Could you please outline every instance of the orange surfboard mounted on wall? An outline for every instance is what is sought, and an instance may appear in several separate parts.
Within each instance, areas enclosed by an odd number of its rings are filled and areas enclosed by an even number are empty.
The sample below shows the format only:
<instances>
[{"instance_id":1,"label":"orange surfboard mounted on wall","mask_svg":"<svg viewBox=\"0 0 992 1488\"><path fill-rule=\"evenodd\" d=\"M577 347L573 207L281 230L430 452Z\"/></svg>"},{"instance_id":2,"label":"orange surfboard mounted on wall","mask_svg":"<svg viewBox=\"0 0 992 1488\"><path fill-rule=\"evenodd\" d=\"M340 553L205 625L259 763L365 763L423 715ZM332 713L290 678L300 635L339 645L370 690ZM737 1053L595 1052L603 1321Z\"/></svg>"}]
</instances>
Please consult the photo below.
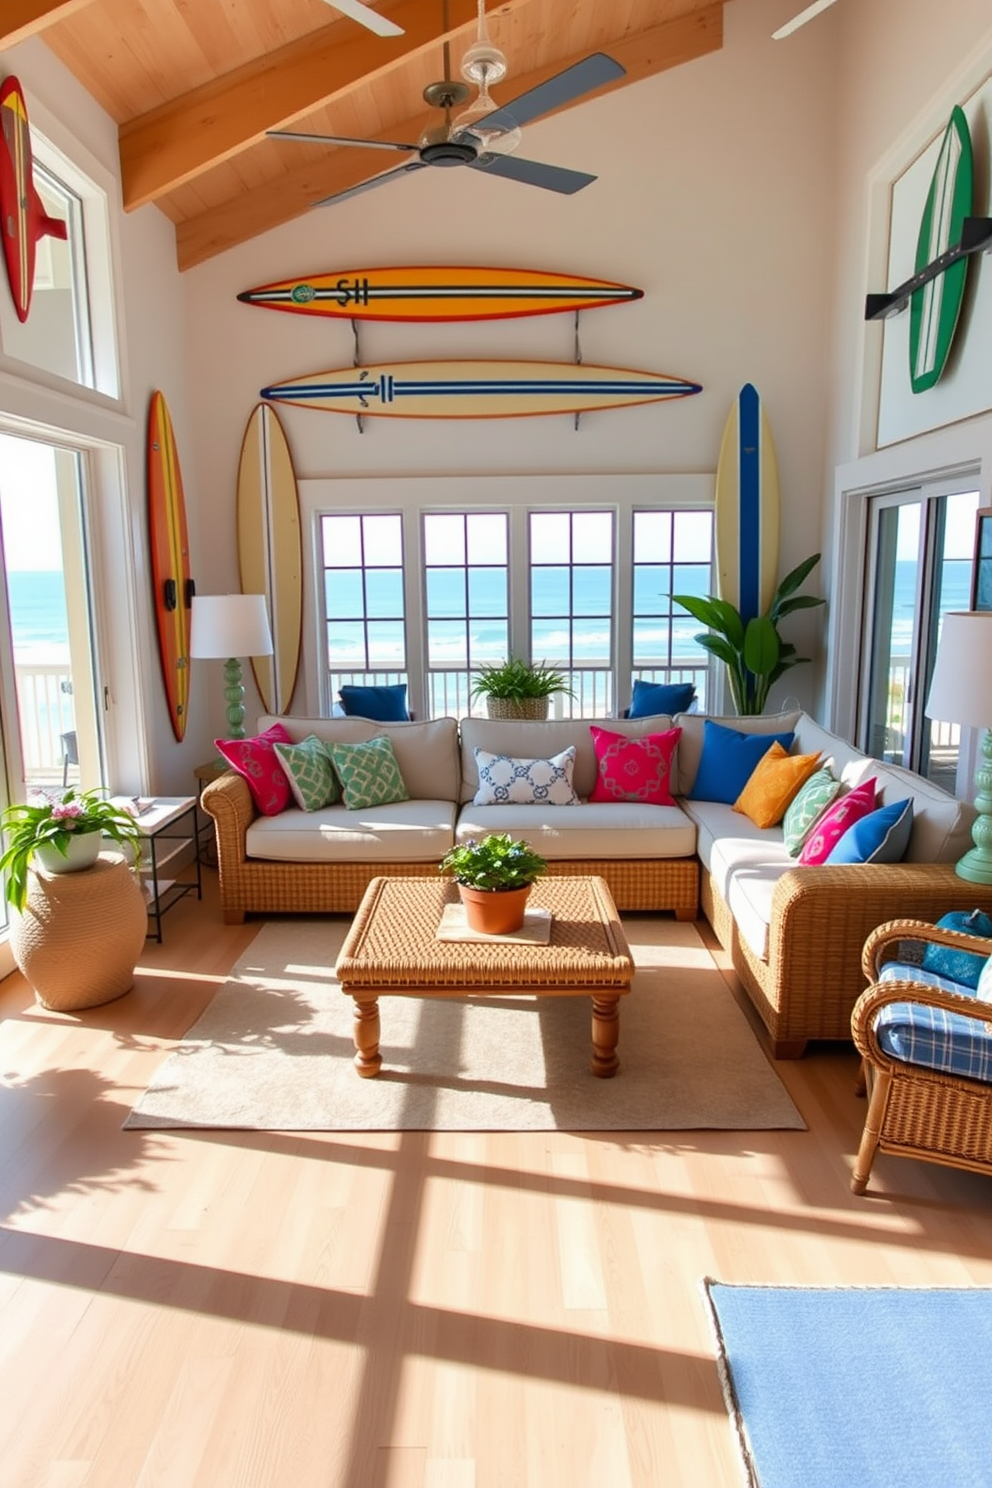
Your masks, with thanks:
<instances>
[{"instance_id":1,"label":"orange surfboard mounted on wall","mask_svg":"<svg viewBox=\"0 0 992 1488\"><path fill-rule=\"evenodd\" d=\"M147 440L148 512L154 601L160 659L172 727L177 742L184 738L188 710L191 607L194 585L191 575L185 501L178 454L170 414L162 392L154 392L149 409Z\"/></svg>"},{"instance_id":2,"label":"orange surfboard mounted on wall","mask_svg":"<svg viewBox=\"0 0 992 1488\"><path fill-rule=\"evenodd\" d=\"M34 184L32 148L26 102L17 77L6 77L0 86L0 218L7 275L18 318L22 322L27 321L32 299L37 241L45 236L66 240L68 233L67 222L48 215Z\"/></svg>"}]
</instances>

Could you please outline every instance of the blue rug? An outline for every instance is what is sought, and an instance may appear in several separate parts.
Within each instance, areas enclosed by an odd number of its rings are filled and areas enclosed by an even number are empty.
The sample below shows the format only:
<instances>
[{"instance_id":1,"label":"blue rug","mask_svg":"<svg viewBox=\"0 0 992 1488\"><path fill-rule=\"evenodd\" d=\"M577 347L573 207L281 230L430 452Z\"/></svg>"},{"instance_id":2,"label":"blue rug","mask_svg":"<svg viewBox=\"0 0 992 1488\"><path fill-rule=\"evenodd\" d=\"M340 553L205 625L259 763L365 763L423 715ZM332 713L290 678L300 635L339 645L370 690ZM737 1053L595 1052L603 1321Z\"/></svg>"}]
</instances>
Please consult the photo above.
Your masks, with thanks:
<instances>
[{"instance_id":1,"label":"blue rug","mask_svg":"<svg viewBox=\"0 0 992 1488\"><path fill-rule=\"evenodd\" d=\"M724 1392L744 1458L746 1480L754 1488L992 1488L992 1291L985 1289L816 1289L727 1285L707 1280L704 1284L715 1328Z\"/></svg>"}]
</instances>

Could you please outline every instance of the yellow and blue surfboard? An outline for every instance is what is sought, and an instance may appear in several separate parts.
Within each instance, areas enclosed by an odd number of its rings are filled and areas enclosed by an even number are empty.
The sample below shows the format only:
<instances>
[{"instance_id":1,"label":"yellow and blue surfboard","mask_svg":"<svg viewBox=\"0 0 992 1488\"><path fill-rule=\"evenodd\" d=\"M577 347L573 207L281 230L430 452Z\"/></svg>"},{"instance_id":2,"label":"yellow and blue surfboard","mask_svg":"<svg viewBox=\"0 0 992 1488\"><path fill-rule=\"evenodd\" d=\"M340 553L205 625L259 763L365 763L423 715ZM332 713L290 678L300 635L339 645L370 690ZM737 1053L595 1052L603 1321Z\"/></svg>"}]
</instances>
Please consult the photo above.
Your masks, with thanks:
<instances>
[{"instance_id":1,"label":"yellow and blue surfboard","mask_svg":"<svg viewBox=\"0 0 992 1488\"><path fill-rule=\"evenodd\" d=\"M741 389L725 425L717 471L715 513L715 540L719 596L738 608L745 622L768 611L777 586L779 547L780 505L777 461L770 426L757 389L750 382Z\"/></svg>"}]
</instances>

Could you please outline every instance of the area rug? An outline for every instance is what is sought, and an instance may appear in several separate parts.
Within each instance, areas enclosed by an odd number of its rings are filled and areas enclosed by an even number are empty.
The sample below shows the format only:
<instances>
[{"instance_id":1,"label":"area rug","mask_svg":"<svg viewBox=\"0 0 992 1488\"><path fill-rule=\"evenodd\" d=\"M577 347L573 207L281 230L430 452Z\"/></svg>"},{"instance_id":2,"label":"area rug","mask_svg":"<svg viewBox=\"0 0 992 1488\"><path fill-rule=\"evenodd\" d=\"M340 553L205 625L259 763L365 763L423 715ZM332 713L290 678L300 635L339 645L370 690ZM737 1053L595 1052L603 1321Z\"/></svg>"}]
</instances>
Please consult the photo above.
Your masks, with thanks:
<instances>
[{"instance_id":1,"label":"area rug","mask_svg":"<svg viewBox=\"0 0 992 1488\"><path fill-rule=\"evenodd\" d=\"M805 1124L691 923L647 918L624 921L637 969L631 993L620 1000L620 1072L606 1081L591 1075L591 1001L587 998L426 999L385 996L380 1000L382 1071L376 1079L361 1079L353 1068L352 999L340 990L332 971L348 921L290 919L267 922L197 1022L162 1066L124 1125L133 1128L195 1127L279 1130L548 1130L803 1129Z\"/></svg>"},{"instance_id":2,"label":"area rug","mask_svg":"<svg viewBox=\"0 0 992 1488\"><path fill-rule=\"evenodd\" d=\"M706 1280L704 1287L714 1324L725 1395L741 1449L747 1483L753 1488L988 1488L992 1482L992 1398L988 1362L992 1355L992 1291L985 1289L817 1289L728 1285Z\"/></svg>"}]
</instances>

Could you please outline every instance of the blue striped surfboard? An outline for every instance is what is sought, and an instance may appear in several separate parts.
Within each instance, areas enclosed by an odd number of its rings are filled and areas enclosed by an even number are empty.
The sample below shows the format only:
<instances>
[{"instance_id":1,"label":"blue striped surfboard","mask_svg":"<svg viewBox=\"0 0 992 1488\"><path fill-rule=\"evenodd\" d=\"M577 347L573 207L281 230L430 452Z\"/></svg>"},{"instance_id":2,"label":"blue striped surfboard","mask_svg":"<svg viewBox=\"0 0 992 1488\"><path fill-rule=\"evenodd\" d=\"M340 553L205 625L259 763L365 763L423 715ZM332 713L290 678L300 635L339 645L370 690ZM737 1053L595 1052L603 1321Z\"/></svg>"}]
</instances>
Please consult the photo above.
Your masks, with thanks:
<instances>
[{"instance_id":1,"label":"blue striped surfboard","mask_svg":"<svg viewBox=\"0 0 992 1488\"><path fill-rule=\"evenodd\" d=\"M743 385L725 424L717 471L715 507L715 538L719 596L738 608L745 622L768 610L777 586L779 546L779 488L777 462L769 423L756 388L750 383Z\"/></svg>"},{"instance_id":2,"label":"blue striped surfboard","mask_svg":"<svg viewBox=\"0 0 992 1488\"><path fill-rule=\"evenodd\" d=\"M918 273L961 242L964 220L971 215L973 200L973 160L971 138L966 118L960 107L954 108L945 131L926 201L919 234L915 264ZM932 388L942 375L951 348L964 295L969 259L965 257L957 261L910 296L910 378L914 394Z\"/></svg>"},{"instance_id":3,"label":"blue striped surfboard","mask_svg":"<svg viewBox=\"0 0 992 1488\"><path fill-rule=\"evenodd\" d=\"M427 361L345 368L301 376L261 389L263 399L338 413L414 418L489 418L574 413L642 404L689 396L701 391L700 384L668 374L582 364L528 361Z\"/></svg>"}]
</instances>

